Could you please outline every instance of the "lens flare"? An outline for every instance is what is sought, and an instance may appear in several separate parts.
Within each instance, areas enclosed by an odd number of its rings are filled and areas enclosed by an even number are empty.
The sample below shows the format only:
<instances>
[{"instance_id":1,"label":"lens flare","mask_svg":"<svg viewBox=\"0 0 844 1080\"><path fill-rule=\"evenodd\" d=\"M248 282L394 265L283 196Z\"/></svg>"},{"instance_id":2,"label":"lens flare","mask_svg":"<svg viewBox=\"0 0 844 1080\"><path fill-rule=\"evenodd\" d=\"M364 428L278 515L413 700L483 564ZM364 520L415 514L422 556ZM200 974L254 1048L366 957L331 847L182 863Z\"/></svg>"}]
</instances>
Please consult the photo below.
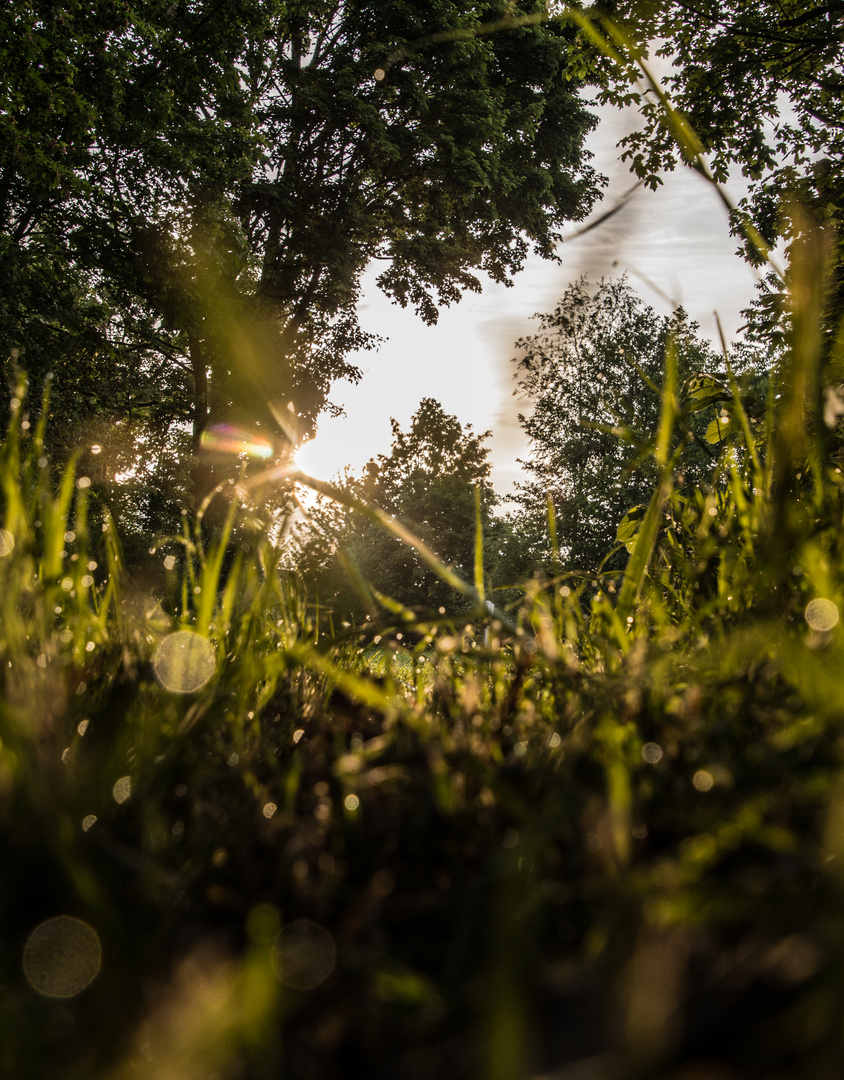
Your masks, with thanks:
<instances>
[{"instance_id":1,"label":"lens flare","mask_svg":"<svg viewBox=\"0 0 844 1080\"><path fill-rule=\"evenodd\" d=\"M329 976L335 965L336 953L333 939L329 932L314 922L304 919L295 921L284 928L277 939L273 953L273 967L278 977L284 985L296 990L309 990L315 988Z\"/></svg>"},{"instance_id":2,"label":"lens flare","mask_svg":"<svg viewBox=\"0 0 844 1080\"><path fill-rule=\"evenodd\" d=\"M113 797L118 804L124 804L131 796L132 785L130 776L125 776L118 779L113 786L112 793Z\"/></svg>"},{"instance_id":3,"label":"lens flare","mask_svg":"<svg viewBox=\"0 0 844 1080\"><path fill-rule=\"evenodd\" d=\"M805 618L810 627L817 631L829 631L839 622L839 611L834 602L824 598L817 598L809 602L805 610Z\"/></svg>"},{"instance_id":4,"label":"lens flare","mask_svg":"<svg viewBox=\"0 0 844 1080\"><path fill-rule=\"evenodd\" d=\"M201 441L202 449L214 455L226 455L244 456L251 459L266 460L271 459L275 453L269 441L259 436L225 424L212 427L204 433Z\"/></svg>"},{"instance_id":5,"label":"lens flare","mask_svg":"<svg viewBox=\"0 0 844 1080\"><path fill-rule=\"evenodd\" d=\"M30 935L23 952L23 970L28 982L41 995L52 998L71 998L78 994L93 982L101 968L101 951L99 939L95 931L82 920L67 916L59 916L41 923Z\"/></svg>"},{"instance_id":6,"label":"lens flare","mask_svg":"<svg viewBox=\"0 0 844 1080\"><path fill-rule=\"evenodd\" d=\"M215 660L214 647L208 639L192 631L182 630L168 636L158 647L153 658L153 667L156 677L163 687L175 693L191 693L198 690L208 682L215 670Z\"/></svg>"},{"instance_id":7,"label":"lens flare","mask_svg":"<svg viewBox=\"0 0 844 1080\"><path fill-rule=\"evenodd\" d=\"M693 775L693 784L696 790L700 792L707 792L713 788L715 782L712 773L707 770L700 769Z\"/></svg>"}]
</instances>

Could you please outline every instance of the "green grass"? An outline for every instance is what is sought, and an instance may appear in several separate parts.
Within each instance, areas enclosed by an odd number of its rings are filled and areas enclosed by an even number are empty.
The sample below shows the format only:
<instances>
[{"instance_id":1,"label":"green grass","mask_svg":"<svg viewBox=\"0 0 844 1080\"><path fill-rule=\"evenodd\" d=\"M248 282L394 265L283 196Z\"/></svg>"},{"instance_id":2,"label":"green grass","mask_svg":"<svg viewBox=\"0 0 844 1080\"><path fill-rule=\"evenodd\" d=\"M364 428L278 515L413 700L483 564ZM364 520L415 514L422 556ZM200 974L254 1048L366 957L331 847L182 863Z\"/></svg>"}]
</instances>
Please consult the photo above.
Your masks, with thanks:
<instances>
[{"instance_id":1,"label":"green grass","mask_svg":"<svg viewBox=\"0 0 844 1080\"><path fill-rule=\"evenodd\" d=\"M710 486L692 493L677 488L676 471L691 414L713 406L713 385L675 388L668 363L662 419L650 448L661 474L652 501L621 531L631 553L626 573L529 582L517 610L488 616L481 595L464 582L461 621L418 622L385 601L383 621L362 635L327 635L266 535L233 552L228 542L236 510L210 543L192 524L156 580L127 575L113 527L72 465L56 476L43 458L43 429L23 430L17 410L0 456L5 554L0 559L0 806L3 882L0 898L0 1075L33 1078L474 1077L513 1080L588 1061L566 1077L832 1077L844 1063L843 885L844 630L840 621L824 629L809 601L834 617L844 604L843 479L819 413L819 350L797 348L812 311L795 312L795 346L775 380L782 398L753 406L727 378L716 404L730 415ZM187 630L206 643L168 669L166 641ZM91 983L65 999L44 996L45 987L74 988L89 963ZM82 920L94 933L63 922L32 933L59 915Z\"/></svg>"}]
</instances>

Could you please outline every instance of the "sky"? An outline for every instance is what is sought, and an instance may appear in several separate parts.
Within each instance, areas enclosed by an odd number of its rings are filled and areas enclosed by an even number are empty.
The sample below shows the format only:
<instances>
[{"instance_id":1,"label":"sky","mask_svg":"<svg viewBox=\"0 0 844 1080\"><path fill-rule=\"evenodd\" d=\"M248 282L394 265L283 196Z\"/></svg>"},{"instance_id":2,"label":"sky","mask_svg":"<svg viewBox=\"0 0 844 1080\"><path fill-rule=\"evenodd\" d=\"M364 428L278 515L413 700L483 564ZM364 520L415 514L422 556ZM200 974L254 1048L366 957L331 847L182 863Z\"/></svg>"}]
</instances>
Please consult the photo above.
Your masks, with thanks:
<instances>
[{"instance_id":1,"label":"sky","mask_svg":"<svg viewBox=\"0 0 844 1080\"><path fill-rule=\"evenodd\" d=\"M533 256L510 288L489 282L480 294L466 294L459 304L442 310L436 327L427 327L414 312L391 303L374 284L378 268L367 270L359 310L362 327L387 338L377 352L364 352L351 358L364 372L359 383L337 382L330 399L346 411L341 418L322 417L315 439L296 455L302 470L329 481L347 466L357 473L371 457L390 451L392 416L406 429L422 398L432 397L476 432L491 430L489 445L493 485L504 498L524 473L517 459L527 457L530 449L518 421L519 412L529 411L530 404L513 396L515 340L536 330L531 315L551 311L569 284L584 274L593 282L627 272L636 291L661 315L681 303L711 341L719 342L713 311L717 310L729 341L741 325L740 313L753 297L756 274L736 253L738 241L729 235L727 213L716 192L696 173L684 168L665 175L663 185L655 192L641 188L618 215L581 237L565 241L560 247L561 265ZM596 169L611 181L593 216L599 217L634 183L616 148L617 141L635 124L635 114L610 107L597 108L600 123L587 142ZM727 189L734 201L745 192L741 184L728 184Z\"/></svg>"}]
</instances>

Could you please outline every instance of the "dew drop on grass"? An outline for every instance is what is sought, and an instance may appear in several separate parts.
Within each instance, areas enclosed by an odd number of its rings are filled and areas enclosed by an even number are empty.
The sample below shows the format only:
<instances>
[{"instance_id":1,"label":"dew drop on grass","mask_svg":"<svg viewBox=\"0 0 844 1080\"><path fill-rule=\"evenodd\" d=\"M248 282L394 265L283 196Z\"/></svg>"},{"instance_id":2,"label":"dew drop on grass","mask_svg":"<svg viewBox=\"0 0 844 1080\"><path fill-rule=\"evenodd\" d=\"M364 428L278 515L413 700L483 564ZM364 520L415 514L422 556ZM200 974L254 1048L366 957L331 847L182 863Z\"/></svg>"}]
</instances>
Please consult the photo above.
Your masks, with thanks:
<instances>
[{"instance_id":1,"label":"dew drop on grass","mask_svg":"<svg viewBox=\"0 0 844 1080\"><path fill-rule=\"evenodd\" d=\"M285 986L295 990L310 990L321 984L331 973L335 965L336 953L333 938L327 930L310 920L300 919L283 928L277 939L273 952L273 967L277 976Z\"/></svg>"},{"instance_id":2,"label":"dew drop on grass","mask_svg":"<svg viewBox=\"0 0 844 1080\"><path fill-rule=\"evenodd\" d=\"M64 999L73 998L93 982L101 968L101 951L99 939L92 927L80 919L67 916L59 916L41 923L31 934L25 946L23 956L23 968L26 979L35 991L46 997Z\"/></svg>"},{"instance_id":3,"label":"dew drop on grass","mask_svg":"<svg viewBox=\"0 0 844 1080\"><path fill-rule=\"evenodd\" d=\"M809 626L816 631L829 631L839 622L839 611L834 602L823 598L817 598L810 601L805 610L805 619Z\"/></svg>"},{"instance_id":4,"label":"dew drop on grass","mask_svg":"<svg viewBox=\"0 0 844 1080\"><path fill-rule=\"evenodd\" d=\"M155 652L153 659L153 667L156 677L164 688L175 693L191 693L198 690L208 682L215 670L215 657L213 645L207 638L188 630L183 630L170 635L162 641Z\"/></svg>"}]
</instances>

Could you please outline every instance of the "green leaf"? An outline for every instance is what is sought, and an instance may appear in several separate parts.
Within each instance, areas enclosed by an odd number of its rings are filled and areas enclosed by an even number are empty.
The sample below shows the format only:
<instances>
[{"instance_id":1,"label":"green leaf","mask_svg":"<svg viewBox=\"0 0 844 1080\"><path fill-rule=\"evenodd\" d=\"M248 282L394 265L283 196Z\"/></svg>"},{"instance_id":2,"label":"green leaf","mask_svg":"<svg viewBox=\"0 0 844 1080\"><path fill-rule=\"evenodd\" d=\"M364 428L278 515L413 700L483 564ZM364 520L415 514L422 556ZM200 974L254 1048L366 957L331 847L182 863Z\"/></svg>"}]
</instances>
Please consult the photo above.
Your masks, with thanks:
<instances>
[{"instance_id":1,"label":"green leaf","mask_svg":"<svg viewBox=\"0 0 844 1080\"><path fill-rule=\"evenodd\" d=\"M725 418L719 415L708 426L704 436L707 442L711 444L717 444L723 441L731 432L731 422L728 416Z\"/></svg>"},{"instance_id":2,"label":"green leaf","mask_svg":"<svg viewBox=\"0 0 844 1080\"><path fill-rule=\"evenodd\" d=\"M647 512L647 507L643 505L638 505L628 510L617 529L616 536L617 542L623 544L629 552L632 552L644 517Z\"/></svg>"},{"instance_id":3,"label":"green leaf","mask_svg":"<svg viewBox=\"0 0 844 1080\"><path fill-rule=\"evenodd\" d=\"M698 412L718 402L731 400L731 392L715 376L705 373L697 373L690 378L685 385L683 395L683 400L689 412Z\"/></svg>"}]
</instances>

